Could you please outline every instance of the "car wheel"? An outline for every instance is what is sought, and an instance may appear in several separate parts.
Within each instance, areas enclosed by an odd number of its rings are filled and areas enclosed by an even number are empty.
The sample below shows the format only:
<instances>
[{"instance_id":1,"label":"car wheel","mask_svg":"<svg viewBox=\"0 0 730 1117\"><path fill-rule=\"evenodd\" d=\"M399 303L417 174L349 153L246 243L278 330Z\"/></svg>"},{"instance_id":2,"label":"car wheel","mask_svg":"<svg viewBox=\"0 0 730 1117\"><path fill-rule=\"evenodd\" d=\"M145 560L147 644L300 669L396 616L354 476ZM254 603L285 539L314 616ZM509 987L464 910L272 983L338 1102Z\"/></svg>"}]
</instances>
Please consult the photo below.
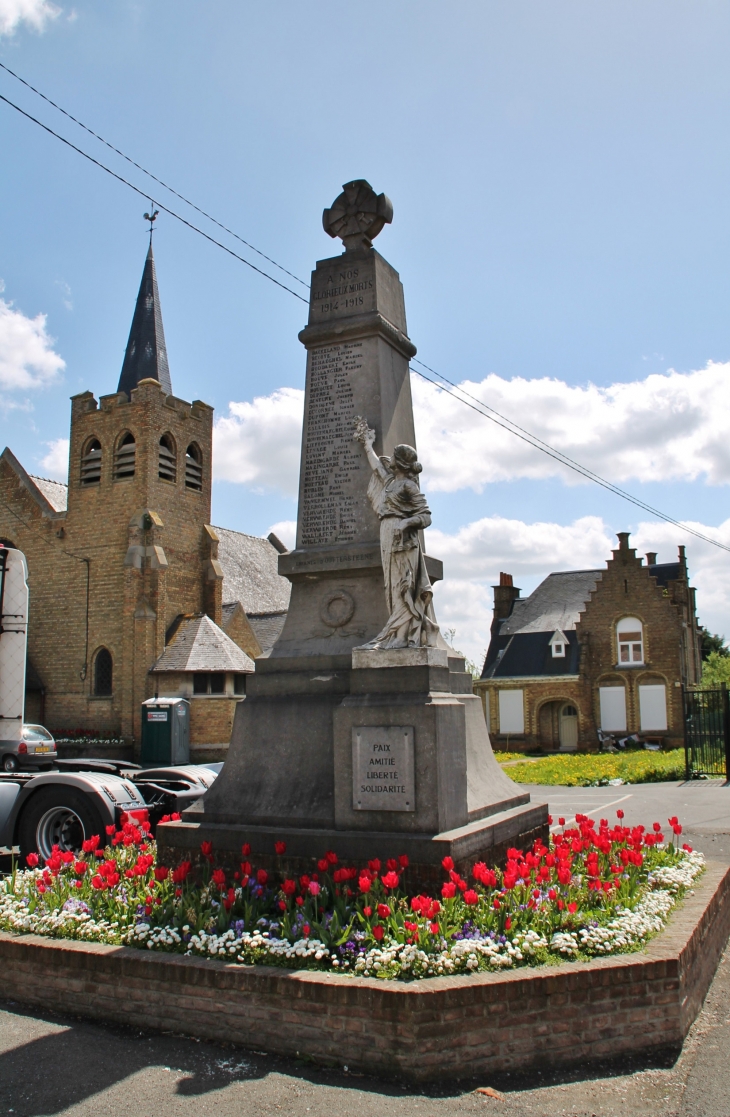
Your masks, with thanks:
<instances>
[{"instance_id":1,"label":"car wheel","mask_svg":"<svg viewBox=\"0 0 730 1117\"><path fill-rule=\"evenodd\" d=\"M18 768L18 762L17 757L13 754L6 754L2 760L2 769L6 772L15 772Z\"/></svg>"},{"instance_id":2,"label":"car wheel","mask_svg":"<svg viewBox=\"0 0 730 1117\"><path fill-rule=\"evenodd\" d=\"M103 844L105 840L104 826L98 809L87 796L73 788L49 788L38 791L32 798L19 817L18 842L23 858L27 857L28 853L37 852L42 859L47 860L51 855L53 846L57 845L61 851L79 852L84 840L98 834Z\"/></svg>"}]
</instances>

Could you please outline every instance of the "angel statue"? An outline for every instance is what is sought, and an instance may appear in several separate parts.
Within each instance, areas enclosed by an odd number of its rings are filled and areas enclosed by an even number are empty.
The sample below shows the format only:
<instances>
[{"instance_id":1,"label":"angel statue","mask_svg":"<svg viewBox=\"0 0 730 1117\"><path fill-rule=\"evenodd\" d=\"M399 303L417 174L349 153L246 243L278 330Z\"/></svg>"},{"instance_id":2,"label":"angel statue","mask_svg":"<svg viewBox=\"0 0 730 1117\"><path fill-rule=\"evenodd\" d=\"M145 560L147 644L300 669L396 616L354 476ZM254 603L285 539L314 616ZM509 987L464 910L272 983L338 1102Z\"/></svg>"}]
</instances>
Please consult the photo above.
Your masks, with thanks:
<instances>
[{"instance_id":1,"label":"angel statue","mask_svg":"<svg viewBox=\"0 0 730 1117\"><path fill-rule=\"evenodd\" d=\"M373 472L368 486L367 495L380 521L380 540L386 599L389 617L385 626L377 636L362 647L377 649L436 646L439 632L432 606L433 589L427 572L419 531L431 525L431 515L425 497L420 491L418 476L422 470L415 448L404 444L395 447L391 458L386 456L378 457L373 450L375 432L369 428L366 420L358 416L355 420L354 439L362 444Z\"/></svg>"}]
</instances>

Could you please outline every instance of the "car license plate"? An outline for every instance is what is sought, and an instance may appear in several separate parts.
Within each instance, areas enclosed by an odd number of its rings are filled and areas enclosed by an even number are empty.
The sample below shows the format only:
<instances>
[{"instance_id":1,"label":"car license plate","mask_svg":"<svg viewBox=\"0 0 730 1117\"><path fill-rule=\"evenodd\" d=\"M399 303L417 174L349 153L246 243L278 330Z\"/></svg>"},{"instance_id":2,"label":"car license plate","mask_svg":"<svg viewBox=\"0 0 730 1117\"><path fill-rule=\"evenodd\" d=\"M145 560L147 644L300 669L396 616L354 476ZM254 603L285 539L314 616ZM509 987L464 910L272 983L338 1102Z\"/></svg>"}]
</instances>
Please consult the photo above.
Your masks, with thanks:
<instances>
[{"instance_id":1,"label":"car license plate","mask_svg":"<svg viewBox=\"0 0 730 1117\"><path fill-rule=\"evenodd\" d=\"M41 746L35 746L34 750L36 754L37 753L45 753L50 751L50 747L43 745Z\"/></svg>"}]
</instances>

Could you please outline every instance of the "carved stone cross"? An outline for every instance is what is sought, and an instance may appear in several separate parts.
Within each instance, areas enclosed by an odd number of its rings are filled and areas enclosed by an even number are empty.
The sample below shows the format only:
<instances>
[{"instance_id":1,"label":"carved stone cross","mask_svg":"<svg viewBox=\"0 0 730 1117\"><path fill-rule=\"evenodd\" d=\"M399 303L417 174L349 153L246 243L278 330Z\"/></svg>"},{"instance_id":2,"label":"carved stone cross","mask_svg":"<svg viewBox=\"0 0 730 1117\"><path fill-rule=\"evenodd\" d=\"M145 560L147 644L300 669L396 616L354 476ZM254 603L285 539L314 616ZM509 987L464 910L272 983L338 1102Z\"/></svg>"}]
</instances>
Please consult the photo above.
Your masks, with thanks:
<instances>
[{"instance_id":1,"label":"carved stone cross","mask_svg":"<svg viewBox=\"0 0 730 1117\"><path fill-rule=\"evenodd\" d=\"M331 207L323 211L323 227L330 237L340 237L344 242L346 251L372 247L372 241L379 233L385 224L393 221L393 207L391 201L383 192L377 196L367 180L355 180L344 185L343 190Z\"/></svg>"}]
</instances>

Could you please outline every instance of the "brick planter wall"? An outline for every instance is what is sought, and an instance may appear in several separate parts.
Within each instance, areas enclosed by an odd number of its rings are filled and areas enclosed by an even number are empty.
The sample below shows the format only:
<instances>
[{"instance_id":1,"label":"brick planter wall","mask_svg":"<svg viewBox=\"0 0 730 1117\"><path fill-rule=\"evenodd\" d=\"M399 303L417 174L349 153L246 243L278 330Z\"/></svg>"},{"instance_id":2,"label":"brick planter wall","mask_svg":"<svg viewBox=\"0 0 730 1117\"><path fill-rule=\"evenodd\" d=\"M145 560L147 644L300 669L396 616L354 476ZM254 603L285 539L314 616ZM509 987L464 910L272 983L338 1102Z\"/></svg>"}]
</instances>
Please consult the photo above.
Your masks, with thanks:
<instances>
[{"instance_id":1,"label":"brick planter wall","mask_svg":"<svg viewBox=\"0 0 730 1117\"><path fill-rule=\"evenodd\" d=\"M534 969L423 980L408 984L262 966L252 967L116 947L0 934L3 996L57 1011L267 1049L282 1054L300 1053L361 1069L425 1079L570 1063L680 1046L703 1001L730 932L730 869L711 864L696 890L673 915L668 928L640 953Z\"/></svg>"}]
</instances>

